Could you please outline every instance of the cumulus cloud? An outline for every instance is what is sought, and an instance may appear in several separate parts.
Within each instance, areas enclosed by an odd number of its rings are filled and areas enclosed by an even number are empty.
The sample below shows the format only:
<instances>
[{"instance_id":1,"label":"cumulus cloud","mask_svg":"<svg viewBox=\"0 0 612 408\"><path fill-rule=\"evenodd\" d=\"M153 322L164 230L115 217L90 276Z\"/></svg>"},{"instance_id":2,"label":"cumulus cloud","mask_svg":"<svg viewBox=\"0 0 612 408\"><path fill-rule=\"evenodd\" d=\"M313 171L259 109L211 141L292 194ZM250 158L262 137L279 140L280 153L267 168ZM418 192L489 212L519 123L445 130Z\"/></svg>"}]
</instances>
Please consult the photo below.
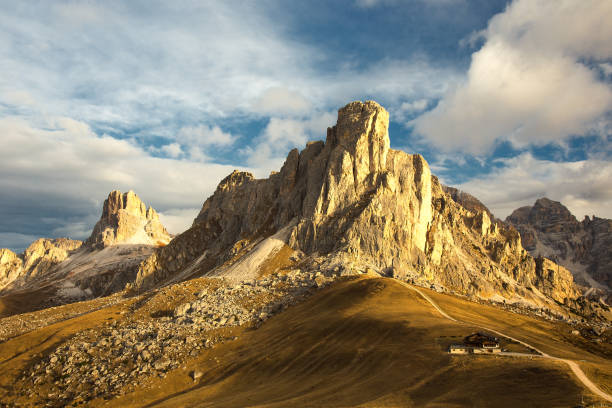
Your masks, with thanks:
<instances>
[{"instance_id":1,"label":"cumulus cloud","mask_svg":"<svg viewBox=\"0 0 612 408\"><path fill-rule=\"evenodd\" d=\"M21 118L0 118L0 132L3 138L3 147L0 151L0 190L7 192L0 201L0 213L4 215L0 221L0 247L17 247L23 241L15 238L20 236L53 235L68 235L72 238L85 238L100 214L102 204L108 192L115 189L136 191L145 202L169 217L175 233L187 223L177 221L184 208L199 208L207 196L213 192L219 180L232 171L235 167L209 163L203 163L151 157L144 149L126 140L119 140L108 136L95 134L86 124L67 118L50 119L44 126L35 127Z\"/></svg>"},{"instance_id":2,"label":"cumulus cloud","mask_svg":"<svg viewBox=\"0 0 612 408\"><path fill-rule=\"evenodd\" d=\"M209 154L207 153L210 148L226 148L232 145L236 140L235 136L222 130L217 126L199 125L201 126L183 126L175 137L177 142L163 146L157 150L174 158L184 157L194 161L206 162L211 160Z\"/></svg>"},{"instance_id":3,"label":"cumulus cloud","mask_svg":"<svg viewBox=\"0 0 612 408\"><path fill-rule=\"evenodd\" d=\"M176 143L173 143L165 145L161 146L159 149L155 149L157 150L166 156L172 158L176 158L180 157L183 153L182 149L180 144Z\"/></svg>"},{"instance_id":4,"label":"cumulus cloud","mask_svg":"<svg viewBox=\"0 0 612 408\"><path fill-rule=\"evenodd\" d=\"M282 165L290 149L295 148L303 148L307 141L312 140L320 140L325 139L327 127L334 126L336 119L336 115L329 112L324 112L305 119L272 118L262 133L257 139L254 147L243 150L243 154L247 155L249 164L252 167L260 169L258 173L261 176L266 176L271 170L278 171Z\"/></svg>"},{"instance_id":5,"label":"cumulus cloud","mask_svg":"<svg viewBox=\"0 0 612 408\"><path fill-rule=\"evenodd\" d=\"M594 214L601 217L612 218L612 162L592 158L574 162L556 162L536 159L528 152L514 158L499 160L500 168L485 177L478 178L459 185L457 187L474 195L485 203L498 218L505 218L516 208L533 204L537 198L546 197L564 204L578 219Z\"/></svg>"},{"instance_id":6,"label":"cumulus cloud","mask_svg":"<svg viewBox=\"0 0 612 408\"><path fill-rule=\"evenodd\" d=\"M228 146L234 143L235 137L230 134L223 131L217 126L212 127L203 125L195 127L189 126L181 128L176 138L180 144L191 145L196 145L205 147L212 146Z\"/></svg>"},{"instance_id":7,"label":"cumulus cloud","mask_svg":"<svg viewBox=\"0 0 612 408\"><path fill-rule=\"evenodd\" d=\"M160 220L162 223L171 234L179 234L191 227L193 221L200 211L200 208L176 208L174 209L170 209L163 212L159 213Z\"/></svg>"},{"instance_id":8,"label":"cumulus cloud","mask_svg":"<svg viewBox=\"0 0 612 408\"><path fill-rule=\"evenodd\" d=\"M417 115L423 112L428 106L430 102L426 99L421 98L416 100L406 101L402 103L396 108L390 110L391 115L392 113L394 121L404 122L410 119L412 119Z\"/></svg>"},{"instance_id":9,"label":"cumulus cloud","mask_svg":"<svg viewBox=\"0 0 612 408\"><path fill-rule=\"evenodd\" d=\"M383 5L398 5L406 1L398 0L355 0L356 6L362 8L370 8ZM463 2L466 0L418 0L423 3L430 6L435 6L450 5Z\"/></svg>"},{"instance_id":10,"label":"cumulus cloud","mask_svg":"<svg viewBox=\"0 0 612 408\"><path fill-rule=\"evenodd\" d=\"M301 93L282 87L274 87L265 91L253 104L253 110L259 113L273 115L280 115L284 114L293 115L297 115L307 113L311 108L311 104Z\"/></svg>"},{"instance_id":11,"label":"cumulus cloud","mask_svg":"<svg viewBox=\"0 0 612 408\"><path fill-rule=\"evenodd\" d=\"M308 46L288 39L281 34L284 28L281 22L266 14L266 8L254 4L237 7L225 2L209 2L177 6L167 2L148 2L145 7L140 3L111 3L94 1L85 3L59 2L27 5L17 8L8 4L0 5L0 36L3 40L0 54L3 64L0 80L0 97L10 106L19 105L24 98L15 98L14 90L27 90L31 100L39 101L51 116L68 115L91 124L106 123L120 129L132 126L170 135L176 130L167 125L180 120L190 122L205 117L220 118L237 111L250 110L250 103L268 89L280 83L290 83L308 75L308 67L318 60L315 50Z\"/></svg>"},{"instance_id":12,"label":"cumulus cloud","mask_svg":"<svg viewBox=\"0 0 612 408\"><path fill-rule=\"evenodd\" d=\"M486 41L483 47L472 55L471 65L464 83L449 91L435 109L421 116L414 121L416 131L425 135L440 148L447 150L461 150L477 154L487 153L498 140L511 140L515 145L538 144L561 140L570 135L587 133L596 122L612 109L612 89L609 83L600 81L597 68L585 62L612 59L612 25L608 23L612 11L612 3L608 1L544 1L516 0L504 12L493 17L482 34Z\"/></svg>"}]
</instances>

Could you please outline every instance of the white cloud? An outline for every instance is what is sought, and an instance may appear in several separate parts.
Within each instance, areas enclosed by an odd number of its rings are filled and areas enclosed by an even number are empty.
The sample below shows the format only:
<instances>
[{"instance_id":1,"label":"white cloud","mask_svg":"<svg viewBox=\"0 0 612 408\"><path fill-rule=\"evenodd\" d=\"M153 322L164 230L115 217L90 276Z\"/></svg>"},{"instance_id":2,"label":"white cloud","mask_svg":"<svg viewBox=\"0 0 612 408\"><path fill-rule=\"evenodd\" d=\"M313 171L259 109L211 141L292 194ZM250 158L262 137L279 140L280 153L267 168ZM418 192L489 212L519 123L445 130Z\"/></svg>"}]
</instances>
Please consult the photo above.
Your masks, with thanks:
<instances>
[{"instance_id":1,"label":"white cloud","mask_svg":"<svg viewBox=\"0 0 612 408\"><path fill-rule=\"evenodd\" d=\"M265 176L272 170L278 171L285 159L290 149L297 147L301 149L309 140L324 140L326 136L326 129L336 123L336 115L329 112L323 112L304 119L272 118L262 133L256 141L254 148L245 149L244 153L248 156L248 162L252 167L260 169L258 176Z\"/></svg>"},{"instance_id":2,"label":"white cloud","mask_svg":"<svg viewBox=\"0 0 612 408\"><path fill-rule=\"evenodd\" d=\"M291 114L296 115L307 113L312 107L310 103L301 93L281 87L274 87L265 91L261 97L257 98L253 104L253 111L264 114L275 115Z\"/></svg>"},{"instance_id":3,"label":"white cloud","mask_svg":"<svg viewBox=\"0 0 612 408\"><path fill-rule=\"evenodd\" d=\"M413 100L404 102L395 109L390 109L390 112L394 120L400 122L404 122L410 119L414 118L414 116L424 111L428 107L429 103L429 99L417 99Z\"/></svg>"},{"instance_id":4,"label":"white cloud","mask_svg":"<svg viewBox=\"0 0 612 408\"><path fill-rule=\"evenodd\" d=\"M34 228L43 229L54 235L75 234L72 238L85 238L86 234L100 214L102 203L107 193L114 189L125 191L132 189L137 192L144 201L162 213L172 215L179 209L200 207L207 196L211 194L219 181L232 171L235 167L208 163L199 163L151 157L146 151L126 140L120 140L105 136L98 137L83 123L68 119L50 120L45 127L36 128L19 118L1 118L0 123L0 133L3 139L3 147L0 151L0 191L11 192L0 201L0 212L4 216L0 223L1 238L9 240L0 242L0 247L16 245L15 235L5 235L13 231L17 232L26 225ZM91 221L89 228L84 227L83 220ZM49 222L55 218L56 224ZM45 224L43 217L48 219Z\"/></svg>"},{"instance_id":5,"label":"white cloud","mask_svg":"<svg viewBox=\"0 0 612 408\"><path fill-rule=\"evenodd\" d=\"M584 134L605 114L612 109L612 89L608 83L599 82L597 70L581 63L585 60L612 58L612 25L608 23L612 11L612 1L546 1L516 0L502 13L492 18L483 34L486 39L485 45L473 55L466 82L448 92L436 108L414 120L416 131L425 135L439 147L446 150L461 150L478 154L487 153L497 140L504 139L519 145L544 143L561 140L572 134Z\"/></svg>"},{"instance_id":6,"label":"white cloud","mask_svg":"<svg viewBox=\"0 0 612 408\"><path fill-rule=\"evenodd\" d=\"M166 156L172 158L179 158L182 154L183 152L179 143L172 143L163 146L159 149L161 153L162 153Z\"/></svg>"},{"instance_id":7,"label":"white cloud","mask_svg":"<svg viewBox=\"0 0 612 408\"><path fill-rule=\"evenodd\" d=\"M169 157L180 157L184 151L190 160L204 162L211 161L209 154L207 152L211 147L222 148L230 146L235 142L236 137L229 133L223 131L217 126L212 127L204 125L196 126L190 126L182 127L176 136L176 143L161 147L161 152L168 153Z\"/></svg>"},{"instance_id":8,"label":"white cloud","mask_svg":"<svg viewBox=\"0 0 612 408\"><path fill-rule=\"evenodd\" d=\"M200 208L178 208L174 209L171 209L159 214L160 220L171 234L179 234L190 228L196 216L198 215Z\"/></svg>"},{"instance_id":9,"label":"white cloud","mask_svg":"<svg viewBox=\"0 0 612 408\"><path fill-rule=\"evenodd\" d=\"M608 76L612 76L612 64L610 63L600 63L599 66L604 74L604 75Z\"/></svg>"},{"instance_id":10,"label":"white cloud","mask_svg":"<svg viewBox=\"0 0 612 408\"><path fill-rule=\"evenodd\" d=\"M223 147L228 146L234 143L235 137L228 133L224 132L217 126L210 127L203 125L195 127L189 126L181 128L176 137L178 143L185 145L195 145L204 147L215 146Z\"/></svg>"},{"instance_id":11,"label":"white cloud","mask_svg":"<svg viewBox=\"0 0 612 408\"><path fill-rule=\"evenodd\" d=\"M501 168L484 177L477 178L457 186L457 187L477 197L490 208L497 217L504 218L517 208L533 204L537 198L546 197L562 203L569 208L578 219L594 214L601 217L612 218L612 162L594 159L572 162L555 162L535 159L531 154L526 153L513 158L500 160Z\"/></svg>"}]
</instances>

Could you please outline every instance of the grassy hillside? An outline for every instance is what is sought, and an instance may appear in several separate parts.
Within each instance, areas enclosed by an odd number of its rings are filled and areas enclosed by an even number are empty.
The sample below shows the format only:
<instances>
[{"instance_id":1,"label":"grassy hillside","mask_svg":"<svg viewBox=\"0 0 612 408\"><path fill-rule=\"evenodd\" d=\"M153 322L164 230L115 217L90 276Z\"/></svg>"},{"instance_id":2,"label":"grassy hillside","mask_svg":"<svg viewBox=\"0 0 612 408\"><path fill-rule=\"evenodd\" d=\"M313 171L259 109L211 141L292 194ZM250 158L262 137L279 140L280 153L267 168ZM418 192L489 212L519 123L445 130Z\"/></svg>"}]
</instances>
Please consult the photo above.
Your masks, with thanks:
<instances>
[{"instance_id":1,"label":"grassy hillside","mask_svg":"<svg viewBox=\"0 0 612 408\"><path fill-rule=\"evenodd\" d=\"M451 356L445 352L449 343L478 330L443 318L415 292L390 279L376 278L341 282L319 292L307 300L270 319L258 329L237 328L228 334L239 338L208 349L167 374L166 378L148 377L130 387L129 393L119 399L90 401L88 405L114 407L119 406L284 407L288 406L433 407L575 407L584 392L587 400L596 401L576 380L564 364L540 359L482 356ZM177 285L133 305L121 304L68 320L22 335L0 345L0 400L36 406L38 402L16 397L17 377L20 371L75 333L87 327L101 326L108 320L144 319L190 297L201 285L211 285L204 278ZM427 292L452 314L460 314L490 325L494 323L513 330L516 337L538 337L539 331L554 330L556 326L537 320L515 315L452 297ZM605 372L606 359L567 342L560 334L552 340L542 340L542 347L589 359L587 370ZM604 375L595 379L602 388L611 385ZM202 376L196 383L189 375L194 370L202 371ZM44 399L45 387L41 386L35 393Z\"/></svg>"},{"instance_id":2,"label":"grassy hillside","mask_svg":"<svg viewBox=\"0 0 612 408\"><path fill-rule=\"evenodd\" d=\"M494 403L500 407L572 406L579 401L582 389L563 365L536 359L462 356L452 357L445 352L449 338L466 335L475 330L440 318L433 308L415 293L388 279L363 279L338 284L272 319L258 330L244 333L238 340L219 346L166 378L153 383L122 400L113 402L128 406L187 406L220 407L262 406L271 407L298 406L374 406L487 407ZM194 369L201 370L205 375L195 384L187 374Z\"/></svg>"}]
</instances>

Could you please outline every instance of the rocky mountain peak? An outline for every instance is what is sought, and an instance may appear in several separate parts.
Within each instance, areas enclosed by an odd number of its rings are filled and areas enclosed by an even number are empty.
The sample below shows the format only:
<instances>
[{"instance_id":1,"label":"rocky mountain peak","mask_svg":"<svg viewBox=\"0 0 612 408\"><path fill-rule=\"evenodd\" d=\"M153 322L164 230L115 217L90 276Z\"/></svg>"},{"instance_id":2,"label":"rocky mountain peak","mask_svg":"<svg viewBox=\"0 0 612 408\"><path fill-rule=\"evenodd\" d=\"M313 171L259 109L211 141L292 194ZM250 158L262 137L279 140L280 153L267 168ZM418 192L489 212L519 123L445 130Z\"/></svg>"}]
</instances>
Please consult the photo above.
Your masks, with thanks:
<instances>
[{"instance_id":1,"label":"rocky mountain peak","mask_svg":"<svg viewBox=\"0 0 612 408\"><path fill-rule=\"evenodd\" d=\"M534 256L545 256L556 260L572 272L579 282L585 285L600 288L612 288L612 220L603 219L595 216L591 218L587 216L581 223L562 203L545 198L540 198L531 206L526 206L517 209L505 220L516 228L520 233L523 244Z\"/></svg>"},{"instance_id":2,"label":"rocky mountain peak","mask_svg":"<svg viewBox=\"0 0 612 408\"><path fill-rule=\"evenodd\" d=\"M237 170L234 170L231 174L226 177L218 184L217 189L219 191L224 191L236 188L245 183L254 179L254 176L250 173Z\"/></svg>"},{"instance_id":3,"label":"rocky mountain peak","mask_svg":"<svg viewBox=\"0 0 612 408\"><path fill-rule=\"evenodd\" d=\"M136 194L131 190L123 194L118 190L114 190L109 193L108 197L105 201L103 207L102 218L109 218L117 214L122 210L126 213L137 216L146 218L146 206Z\"/></svg>"},{"instance_id":4,"label":"rocky mountain peak","mask_svg":"<svg viewBox=\"0 0 612 408\"><path fill-rule=\"evenodd\" d=\"M241 279L258 277L253 258L262 260L264 248L286 248L288 254L294 251L307 259L303 264L325 273L356 273L369 270L403 279L438 285L461 293L484 298L500 296L510 299L520 297L539 304L547 300L568 301L579 295L570 275L561 273L556 275L537 273L535 259L527 254L516 231L492 220L486 210L476 205L468 210L446 193L422 156L391 149L388 131L389 115L377 102L350 102L339 110L337 123L328 129L326 140L310 142L302 151L291 150L280 171L265 179L254 179L251 174L235 171L220 182L214 194L206 200L192 227L142 263L134 286L142 289L194 276L207 275ZM249 264L248 268L231 266Z\"/></svg>"},{"instance_id":5,"label":"rocky mountain peak","mask_svg":"<svg viewBox=\"0 0 612 408\"><path fill-rule=\"evenodd\" d=\"M157 212L151 207L145 205L135 192L131 191L124 193L118 190L113 190L108 196L103 205L101 218L95 226L90 237L87 241L87 245L100 248L123 243L135 244L164 245L170 241L171 237L160 221Z\"/></svg>"},{"instance_id":6,"label":"rocky mountain peak","mask_svg":"<svg viewBox=\"0 0 612 408\"><path fill-rule=\"evenodd\" d=\"M368 165L370 171L375 171L385 168L386 156L390 146L390 142L388 133L389 115L385 109L374 101L361 102L356 101L350 103L338 111L338 117L334 132L339 145L343 147L360 162Z\"/></svg>"},{"instance_id":7,"label":"rocky mountain peak","mask_svg":"<svg viewBox=\"0 0 612 408\"><path fill-rule=\"evenodd\" d=\"M540 230L546 232L575 232L580 228L580 224L575 217L564 205L559 202L544 197L537 200L533 206L522 207L514 211L511 215L507 217L506 221L514 225L527 224L535 226Z\"/></svg>"}]
</instances>

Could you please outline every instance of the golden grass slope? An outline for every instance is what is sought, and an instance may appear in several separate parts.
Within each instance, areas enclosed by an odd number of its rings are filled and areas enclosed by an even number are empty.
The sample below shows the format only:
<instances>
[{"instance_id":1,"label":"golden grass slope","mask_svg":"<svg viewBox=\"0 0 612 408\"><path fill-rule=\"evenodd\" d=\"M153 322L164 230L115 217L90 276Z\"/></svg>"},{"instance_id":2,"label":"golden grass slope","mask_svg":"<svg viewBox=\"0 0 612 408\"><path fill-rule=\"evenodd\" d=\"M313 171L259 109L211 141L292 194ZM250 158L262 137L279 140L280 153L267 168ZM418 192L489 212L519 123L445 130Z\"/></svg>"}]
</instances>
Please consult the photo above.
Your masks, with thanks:
<instances>
[{"instance_id":1,"label":"golden grass slope","mask_svg":"<svg viewBox=\"0 0 612 408\"><path fill-rule=\"evenodd\" d=\"M123 406L272 407L301 406L318 407L341 406L487 407L572 406L579 402L583 390L563 364L534 359L461 356L453 357L445 353L449 340L469 333L470 329L441 318L433 308L416 294L389 279L363 279L338 284L316 295L309 300L272 319L258 330L245 333L236 341L225 344L208 352L168 377L108 405L119 404ZM205 373L195 384L187 374L196 368Z\"/></svg>"},{"instance_id":2,"label":"golden grass slope","mask_svg":"<svg viewBox=\"0 0 612 408\"><path fill-rule=\"evenodd\" d=\"M579 403L583 392L587 401L597 402L577 381L565 364L538 359L485 356L451 356L445 352L448 344L478 329L445 319L427 302L416 293L392 279L375 278L343 281L319 292L307 300L270 319L258 329L238 329L234 334L239 338L214 347L193 358L163 378L149 378L140 382L134 391L118 399L89 401L88 406L129 407L285 407L289 406L312 407L543 407L569 407ZM11 389L20 370L78 331L88 327L102 326L107 319L144 319L154 313L156 308L171 308L176 299L187 297L201 285L211 284L205 278L172 286L165 303L159 292L134 312L120 314L128 305L117 305L33 331L0 344L0 401L28 406L37 406L38 401L11 400ZM518 338L523 338L552 354L584 361L581 365L602 390L610 387L610 352L603 346L594 352L587 351L591 345L568 341L565 335L566 326L547 322L427 291L429 295L452 316L507 331ZM202 370L203 376L195 383L189 375L193 369ZM43 398L45 389L37 391Z\"/></svg>"}]
</instances>

